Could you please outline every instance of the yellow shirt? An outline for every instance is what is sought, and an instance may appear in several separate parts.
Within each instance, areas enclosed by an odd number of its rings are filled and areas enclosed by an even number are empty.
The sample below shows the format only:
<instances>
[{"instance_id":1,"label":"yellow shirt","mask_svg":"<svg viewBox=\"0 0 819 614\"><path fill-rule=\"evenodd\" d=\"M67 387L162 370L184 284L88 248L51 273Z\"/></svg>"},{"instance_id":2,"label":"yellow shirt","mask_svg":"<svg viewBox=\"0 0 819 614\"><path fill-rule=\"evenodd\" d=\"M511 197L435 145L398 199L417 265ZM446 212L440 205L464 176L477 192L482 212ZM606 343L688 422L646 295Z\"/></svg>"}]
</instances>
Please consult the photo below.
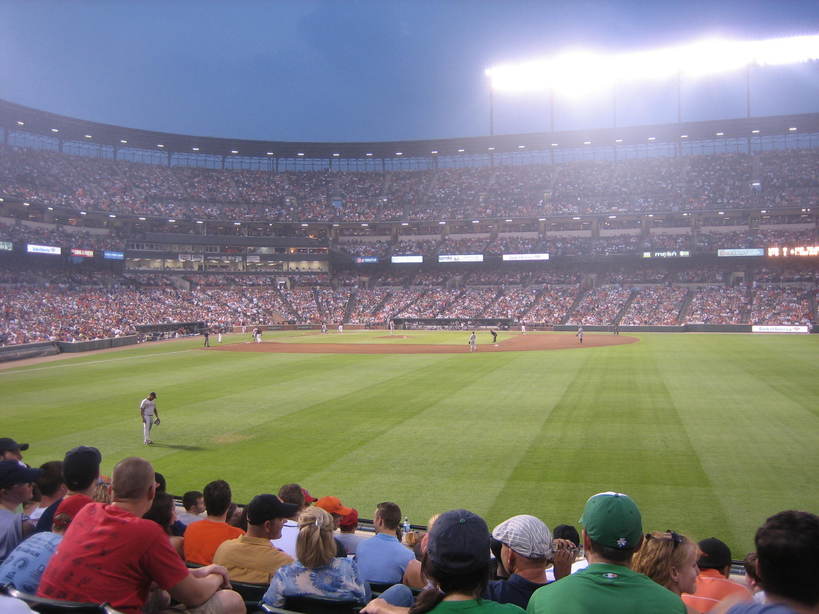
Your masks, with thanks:
<instances>
[{"instance_id":1,"label":"yellow shirt","mask_svg":"<svg viewBox=\"0 0 819 614\"><path fill-rule=\"evenodd\" d=\"M268 539L243 535L239 537L223 542L216 551L213 558L214 563L226 567L231 580L240 582L268 584L275 573L280 567L292 563L293 559L285 553L273 547Z\"/></svg>"}]
</instances>

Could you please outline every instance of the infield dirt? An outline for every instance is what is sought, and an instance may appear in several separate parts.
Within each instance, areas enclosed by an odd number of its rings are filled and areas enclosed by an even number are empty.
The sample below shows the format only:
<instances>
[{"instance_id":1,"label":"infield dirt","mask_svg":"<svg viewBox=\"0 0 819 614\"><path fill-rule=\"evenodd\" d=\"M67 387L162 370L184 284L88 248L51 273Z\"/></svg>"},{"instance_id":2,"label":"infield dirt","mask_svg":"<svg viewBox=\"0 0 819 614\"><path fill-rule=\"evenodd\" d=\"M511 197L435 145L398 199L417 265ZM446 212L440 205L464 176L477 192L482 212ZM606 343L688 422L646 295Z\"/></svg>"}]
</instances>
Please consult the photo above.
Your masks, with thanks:
<instances>
[{"instance_id":1,"label":"infield dirt","mask_svg":"<svg viewBox=\"0 0 819 614\"><path fill-rule=\"evenodd\" d=\"M210 348L220 351L278 353L371 354L422 354L469 353L468 343L461 345L427 344L380 344L346 343L290 343L265 341L261 343L248 342L224 345ZM577 349L630 344L639 341L636 337L617 335L587 335L581 345L574 335L517 335L495 344L479 344L477 352L537 351L567 349Z\"/></svg>"}]
</instances>

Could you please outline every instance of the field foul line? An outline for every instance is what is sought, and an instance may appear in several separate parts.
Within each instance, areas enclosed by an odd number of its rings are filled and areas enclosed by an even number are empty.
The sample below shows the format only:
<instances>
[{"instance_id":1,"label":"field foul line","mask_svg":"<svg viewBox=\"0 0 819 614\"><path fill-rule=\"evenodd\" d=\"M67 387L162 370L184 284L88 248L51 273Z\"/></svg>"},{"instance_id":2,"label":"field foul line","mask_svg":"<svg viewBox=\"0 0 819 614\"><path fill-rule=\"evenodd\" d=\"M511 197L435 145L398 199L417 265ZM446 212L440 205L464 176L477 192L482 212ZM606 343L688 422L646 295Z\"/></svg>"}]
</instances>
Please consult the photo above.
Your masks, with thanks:
<instances>
[{"instance_id":1,"label":"field foul line","mask_svg":"<svg viewBox=\"0 0 819 614\"><path fill-rule=\"evenodd\" d=\"M167 352L163 352L134 356L93 361L65 364L57 363L47 366L28 369L25 367L11 368L0 371L0 376L8 374L20 374L24 369L26 373L51 369L61 367L69 367L84 366L126 360L132 360L138 358L145 358L198 351L194 349L183 350Z\"/></svg>"}]
</instances>

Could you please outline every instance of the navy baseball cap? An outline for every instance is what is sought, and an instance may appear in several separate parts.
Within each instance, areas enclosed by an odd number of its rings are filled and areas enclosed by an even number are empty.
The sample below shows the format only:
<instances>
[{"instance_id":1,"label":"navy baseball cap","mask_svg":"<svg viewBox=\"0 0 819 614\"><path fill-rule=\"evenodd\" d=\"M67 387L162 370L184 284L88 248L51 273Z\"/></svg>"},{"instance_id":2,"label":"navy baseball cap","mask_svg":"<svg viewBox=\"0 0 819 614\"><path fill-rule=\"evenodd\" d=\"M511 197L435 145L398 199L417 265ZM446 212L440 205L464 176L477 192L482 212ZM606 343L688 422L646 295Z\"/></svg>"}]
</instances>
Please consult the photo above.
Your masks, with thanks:
<instances>
[{"instance_id":1,"label":"navy baseball cap","mask_svg":"<svg viewBox=\"0 0 819 614\"><path fill-rule=\"evenodd\" d=\"M26 443L20 444L11 438L0 438L0 453L7 451L11 451L15 452L28 450L30 444Z\"/></svg>"},{"instance_id":2,"label":"navy baseball cap","mask_svg":"<svg viewBox=\"0 0 819 614\"><path fill-rule=\"evenodd\" d=\"M17 460L9 460L7 461L0 461L0 488L10 488L18 484L23 484L33 482L43 473L41 469L32 468L21 465Z\"/></svg>"},{"instance_id":3,"label":"navy baseball cap","mask_svg":"<svg viewBox=\"0 0 819 614\"><path fill-rule=\"evenodd\" d=\"M299 506L283 502L279 497L271 494L262 494L254 497L248 505L247 512L248 523L254 525L261 525L266 521L278 518L288 518L296 514L299 510Z\"/></svg>"},{"instance_id":4,"label":"navy baseball cap","mask_svg":"<svg viewBox=\"0 0 819 614\"><path fill-rule=\"evenodd\" d=\"M453 573L466 573L478 570L490 563L490 535L487 525L483 519L470 511L459 509L443 513L435 522L430 530L427 554L433 564Z\"/></svg>"}]
</instances>

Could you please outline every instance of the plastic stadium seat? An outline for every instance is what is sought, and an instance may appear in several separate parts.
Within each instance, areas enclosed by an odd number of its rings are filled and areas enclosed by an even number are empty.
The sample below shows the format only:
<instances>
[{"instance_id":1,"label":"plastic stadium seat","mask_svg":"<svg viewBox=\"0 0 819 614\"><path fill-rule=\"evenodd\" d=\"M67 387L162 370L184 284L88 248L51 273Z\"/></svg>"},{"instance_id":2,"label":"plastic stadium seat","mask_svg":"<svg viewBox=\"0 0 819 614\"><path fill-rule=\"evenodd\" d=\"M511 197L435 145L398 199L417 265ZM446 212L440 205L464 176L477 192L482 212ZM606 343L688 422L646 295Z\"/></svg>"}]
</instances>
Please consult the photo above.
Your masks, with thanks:
<instances>
[{"instance_id":1,"label":"plastic stadium seat","mask_svg":"<svg viewBox=\"0 0 819 614\"><path fill-rule=\"evenodd\" d=\"M357 614L364 604L360 602L352 600L344 601L314 597L285 597L284 609L307 614Z\"/></svg>"},{"instance_id":2,"label":"plastic stadium seat","mask_svg":"<svg viewBox=\"0 0 819 614\"><path fill-rule=\"evenodd\" d=\"M247 583L234 581L231 581L231 585L234 591L235 591L241 595L248 609L260 603L262 598L269 586L268 584Z\"/></svg>"},{"instance_id":3,"label":"plastic stadium seat","mask_svg":"<svg viewBox=\"0 0 819 614\"><path fill-rule=\"evenodd\" d=\"M2 594L19 599L24 602L33 610L41 614L119 614L119 612L106 604L85 603L62 601L45 598L21 592L9 586L2 587Z\"/></svg>"}]
</instances>

